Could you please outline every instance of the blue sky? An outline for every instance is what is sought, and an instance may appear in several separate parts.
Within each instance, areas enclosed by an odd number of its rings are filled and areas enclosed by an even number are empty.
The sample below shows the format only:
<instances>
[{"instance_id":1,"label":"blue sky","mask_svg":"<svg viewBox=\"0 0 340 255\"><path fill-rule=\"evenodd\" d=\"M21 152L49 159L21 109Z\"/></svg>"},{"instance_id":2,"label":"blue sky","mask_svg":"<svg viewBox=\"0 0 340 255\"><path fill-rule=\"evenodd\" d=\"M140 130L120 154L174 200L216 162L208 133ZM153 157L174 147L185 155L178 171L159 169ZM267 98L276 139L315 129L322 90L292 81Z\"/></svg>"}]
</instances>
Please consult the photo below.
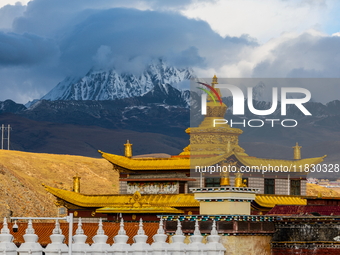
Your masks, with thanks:
<instances>
[{"instance_id":1,"label":"blue sky","mask_svg":"<svg viewBox=\"0 0 340 255\"><path fill-rule=\"evenodd\" d=\"M191 66L200 77L211 77L214 73L221 77L272 77L331 77L340 78L340 22L339 18L340 2L333 0L219 0L211 1L189 0L184 1L176 0L171 1L151 0L146 1L100 0L38 0L17 2L9 0L0 0L0 101L10 99L22 103L41 97L67 76L82 76L94 66L106 68L115 67L121 71L137 73L142 71L145 65L155 58L163 57L176 66Z\"/></svg>"}]
</instances>

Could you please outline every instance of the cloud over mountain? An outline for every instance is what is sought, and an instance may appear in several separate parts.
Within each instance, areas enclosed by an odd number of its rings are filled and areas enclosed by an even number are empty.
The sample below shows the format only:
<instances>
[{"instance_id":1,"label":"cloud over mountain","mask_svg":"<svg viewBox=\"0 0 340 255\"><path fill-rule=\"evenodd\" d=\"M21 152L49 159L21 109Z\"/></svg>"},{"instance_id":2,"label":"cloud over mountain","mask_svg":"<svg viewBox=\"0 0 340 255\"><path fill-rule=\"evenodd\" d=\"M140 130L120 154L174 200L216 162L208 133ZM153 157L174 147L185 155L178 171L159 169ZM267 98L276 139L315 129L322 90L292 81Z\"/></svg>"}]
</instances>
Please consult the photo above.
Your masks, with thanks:
<instances>
[{"instance_id":1,"label":"cloud over mountain","mask_svg":"<svg viewBox=\"0 0 340 255\"><path fill-rule=\"evenodd\" d=\"M78 0L72 1L34 0L24 7L20 5L1 7L0 13L8 13L7 23L0 21L0 82L1 90L0 101L10 98L16 101L25 103L29 100L41 97L67 76L83 76L92 68L104 69L113 67L120 72L141 73L152 60L163 57L170 64L180 68L189 66L194 69L198 76L210 77L215 73L220 76L227 77L339 77L338 58L334 57L339 53L339 37L333 36L311 31L300 34L284 34L263 44L258 43L256 39L246 35L237 37L227 36L223 37L214 31L207 22L197 19L190 19L182 15L180 9L185 9L196 1L171 1L171 4L160 1L103 1ZM11 28L8 24L13 21Z\"/></svg>"}]
</instances>

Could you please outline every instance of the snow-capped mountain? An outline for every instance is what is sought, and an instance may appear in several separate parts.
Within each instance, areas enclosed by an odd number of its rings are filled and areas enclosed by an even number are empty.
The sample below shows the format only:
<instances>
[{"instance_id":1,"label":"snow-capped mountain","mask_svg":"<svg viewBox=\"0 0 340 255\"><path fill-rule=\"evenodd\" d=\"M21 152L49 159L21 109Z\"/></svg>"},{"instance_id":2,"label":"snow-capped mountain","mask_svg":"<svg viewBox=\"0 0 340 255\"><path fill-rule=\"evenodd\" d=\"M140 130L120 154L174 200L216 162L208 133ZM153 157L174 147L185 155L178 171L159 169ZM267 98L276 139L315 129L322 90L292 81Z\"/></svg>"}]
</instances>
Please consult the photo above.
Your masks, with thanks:
<instances>
[{"instance_id":1,"label":"snow-capped mountain","mask_svg":"<svg viewBox=\"0 0 340 255\"><path fill-rule=\"evenodd\" d=\"M162 60L160 60L155 63L148 65L143 73L138 76L128 73L118 73L115 69L107 70L90 70L85 76L81 78L68 77L61 82L47 94L42 99L54 101L55 100L111 100L128 98L141 96L151 91L157 86L164 88L164 94L169 90L166 89L168 85L178 84L183 81L188 80L195 76L191 68L182 68L182 69L170 66Z\"/></svg>"}]
</instances>

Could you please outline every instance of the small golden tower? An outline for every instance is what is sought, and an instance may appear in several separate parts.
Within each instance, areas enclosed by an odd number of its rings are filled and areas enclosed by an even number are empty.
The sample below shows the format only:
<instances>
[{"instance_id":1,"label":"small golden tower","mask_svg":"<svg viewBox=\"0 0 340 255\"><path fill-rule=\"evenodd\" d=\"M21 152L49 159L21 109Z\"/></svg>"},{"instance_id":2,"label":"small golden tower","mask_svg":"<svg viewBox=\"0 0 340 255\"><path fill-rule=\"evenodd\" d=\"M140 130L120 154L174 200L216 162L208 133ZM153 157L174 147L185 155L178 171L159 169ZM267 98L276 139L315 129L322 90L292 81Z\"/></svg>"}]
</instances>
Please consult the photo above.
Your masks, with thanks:
<instances>
[{"instance_id":1,"label":"small golden tower","mask_svg":"<svg viewBox=\"0 0 340 255\"><path fill-rule=\"evenodd\" d=\"M217 78L216 73L212 79L212 83L211 84L214 88L215 84L218 84Z\"/></svg>"},{"instance_id":2,"label":"small golden tower","mask_svg":"<svg viewBox=\"0 0 340 255\"><path fill-rule=\"evenodd\" d=\"M77 175L73 177L73 192L80 193L80 181L81 177L80 177Z\"/></svg>"},{"instance_id":3,"label":"small golden tower","mask_svg":"<svg viewBox=\"0 0 340 255\"><path fill-rule=\"evenodd\" d=\"M130 143L128 139L126 144L124 144L125 148L125 157L131 158L132 156L132 145L134 145Z\"/></svg>"},{"instance_id":4,"label":"small golden tower","mask_svg":"<svg viewBox=\"0 0 340 255\"><path fill-rule=\"evenodd\" d=\"M235 175L235 185L233 186L238 187L243 187L242 179L242 175L244 175L240 172L236 172Z\"/></svg>"},{"instance_id":5,"label":"small golden tower","mask_svg":"<svg viewBox=\"0 0 340 255\"><path fill-rule=\"evenodd\" d=\"M302 146L300 146L299 147L298 142L296 142L296 145L292 147L294 150L294 159L297 160L301 159L301 150Z\"/></svg>"},{"instance_id":6,"label":"small golden tower","mask_svg":"<svg viewBox=\"0 0 340 255\"><path fill-rule=\"evenodd\" d=\"M230 186L230 182L229 173L227 170L226 172L222 172L221 175L220 182L220 186Z\"/></svg>"}]
</instances>

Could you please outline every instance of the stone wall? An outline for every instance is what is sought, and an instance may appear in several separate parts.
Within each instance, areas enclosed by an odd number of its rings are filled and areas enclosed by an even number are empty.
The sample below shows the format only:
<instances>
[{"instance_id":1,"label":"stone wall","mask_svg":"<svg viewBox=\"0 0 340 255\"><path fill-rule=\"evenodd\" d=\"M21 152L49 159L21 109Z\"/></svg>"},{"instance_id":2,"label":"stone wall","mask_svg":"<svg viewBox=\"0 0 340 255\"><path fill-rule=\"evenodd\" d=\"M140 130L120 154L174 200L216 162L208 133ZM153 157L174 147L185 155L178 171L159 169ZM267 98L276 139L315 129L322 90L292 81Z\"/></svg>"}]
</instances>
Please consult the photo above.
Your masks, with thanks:
<instances>
[{"instance_id":1,"label":"stone wall","mask_svg":"<svg viewBox=\"0 0 340 255\"><path fill-rule=\"evenodd\" d=\"M259 194L263 194L264 192L264 179L262 178L250 178L252 177L248 178L248 187L252 188L256 188L260 189Z\"/></svg>"},{"instance_id":2,"label":"stone wall","mask_svg":"<svg viewBox=\"0 0 340 255\"><path fill-rule=\"evenodd\" d=\"M306 196L307 194L306 195L307 189L307 180L301 180L301 196Z\"/></svg>"},{"instance_id":3,"label":"stone wall","mask_svg":"<svg viewBox=\"0 0 340 255\"><path fill-rule=\"evenodd\" d=\"M280 195L289 195L288 192L289 192L288 189L288 179L276 179L275 182L275 194Z\"/></svg>"},{"instance_id":4,"label":"stone wall","mask_svg":"<svg viewBox=\"0 0 340 255\"><path fill-rule=\"evenodd\" d=\"M222 236L220 241L226 249L225 255L271 255L271 249L270 242L272 237L270 236L248 235L243 236Z\"/></svg>"}]
</instances>

